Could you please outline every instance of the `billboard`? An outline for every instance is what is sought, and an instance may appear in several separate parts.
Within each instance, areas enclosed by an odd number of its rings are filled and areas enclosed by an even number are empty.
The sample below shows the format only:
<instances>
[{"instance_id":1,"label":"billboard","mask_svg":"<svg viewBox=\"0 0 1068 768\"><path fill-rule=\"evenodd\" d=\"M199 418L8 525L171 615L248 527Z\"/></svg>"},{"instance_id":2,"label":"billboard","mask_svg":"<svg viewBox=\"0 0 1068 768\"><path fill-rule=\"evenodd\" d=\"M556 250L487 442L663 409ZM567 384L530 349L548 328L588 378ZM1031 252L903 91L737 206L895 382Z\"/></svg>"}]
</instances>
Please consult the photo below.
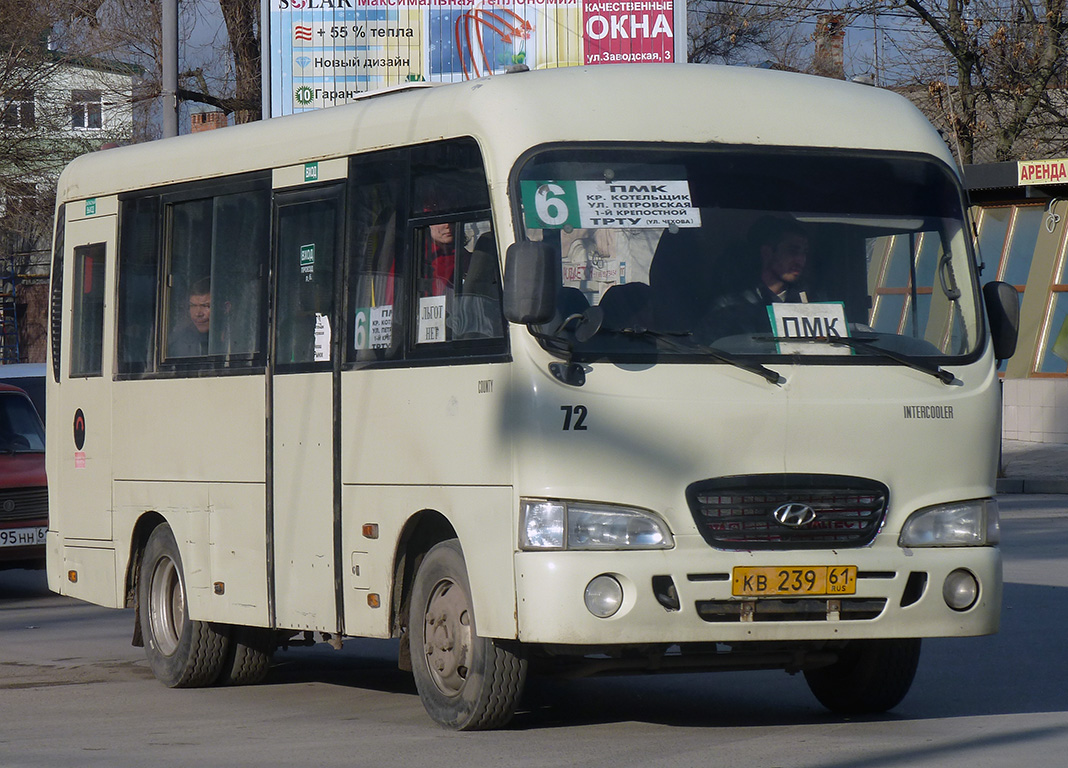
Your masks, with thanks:
<instances>
[{"instance_id":1,"label":"billboard","mask_svg":"<svg viewBox=\"0 0 1068 768\"><path fill-rule=\"evenodd\" d=\"M685 3L667 0L423 0L270 0L269 55L271 117L346 103L362 93L416 81L454 82L500 73L520 63L532 69L568 66L644 62L666 63L685 59Z\"/></svg>"}]
</instances>

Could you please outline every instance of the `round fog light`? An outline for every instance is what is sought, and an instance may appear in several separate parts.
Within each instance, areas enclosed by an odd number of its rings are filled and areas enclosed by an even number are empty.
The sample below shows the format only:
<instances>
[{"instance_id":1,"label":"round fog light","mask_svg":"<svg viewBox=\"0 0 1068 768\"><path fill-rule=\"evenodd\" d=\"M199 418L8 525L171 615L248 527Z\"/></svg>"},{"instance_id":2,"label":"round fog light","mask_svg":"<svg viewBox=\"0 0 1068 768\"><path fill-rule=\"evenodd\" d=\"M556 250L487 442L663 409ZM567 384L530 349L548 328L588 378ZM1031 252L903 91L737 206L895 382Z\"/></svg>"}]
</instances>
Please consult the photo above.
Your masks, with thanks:
<instances>
[{"instance_id":1,"label":"round fog light","mask_svg":"<svg viewBox=\"0 0 1068 768\"><path fill-rule=\"evenodd\" d=\"M622 587L617 579L609 575L600 575L591 580L585 590L584 599L587 609L595 616L599 618L608 618L615 614L623 603L623 592Z\"/></svg>"},{"instance_id":2,"label":"round fog light","mask_svg":"<svg viewBox=\"0 0 1068 768\"><path fill-rule=\"evenodd\" d=\"M977 579L970 571L963 569L956 569L947 576L943 586L943 596L946 603L951 609L958 611L964 611L972 607L976 602L979 592L979 585Z\"/></svg>"}]
</instances>

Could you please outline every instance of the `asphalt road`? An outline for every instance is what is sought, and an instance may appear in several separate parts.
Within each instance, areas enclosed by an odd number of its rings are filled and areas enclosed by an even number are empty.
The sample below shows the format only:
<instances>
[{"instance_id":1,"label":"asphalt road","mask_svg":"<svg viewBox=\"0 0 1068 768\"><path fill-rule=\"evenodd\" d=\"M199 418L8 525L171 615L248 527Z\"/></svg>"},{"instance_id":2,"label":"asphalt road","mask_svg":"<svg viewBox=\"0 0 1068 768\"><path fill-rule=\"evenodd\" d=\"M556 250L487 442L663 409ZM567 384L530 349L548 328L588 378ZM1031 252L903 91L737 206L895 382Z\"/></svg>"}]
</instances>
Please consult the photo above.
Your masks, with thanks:
<instances>
[{"instance_id":1,"label":"asphalt road","mask_svg":"<svg viewBox=\"0 0 1068 768\"><path fill-rule=\"evenodd\" d=\"M912 692L891 715L851 720L828 715L813 699L802 678L778 672L740 672L537 683L527 706L508 731L456 735L438 728L425 716L409 675L395 670L395 644L381 641L347 641L340 652L324 646L281 652L265 684L240 688L169 690L154 681L140 649L129 646L131 613L94 607L48 593L42 572L0 571L0 767L158 766L458 766L606 766L674 766L870 768L889 766L1057 766L1068 760L1068 496L1011 496L1001 497L1006 568L1002 632L990 638L928 640Z\"/></svg>"}]
</instances>

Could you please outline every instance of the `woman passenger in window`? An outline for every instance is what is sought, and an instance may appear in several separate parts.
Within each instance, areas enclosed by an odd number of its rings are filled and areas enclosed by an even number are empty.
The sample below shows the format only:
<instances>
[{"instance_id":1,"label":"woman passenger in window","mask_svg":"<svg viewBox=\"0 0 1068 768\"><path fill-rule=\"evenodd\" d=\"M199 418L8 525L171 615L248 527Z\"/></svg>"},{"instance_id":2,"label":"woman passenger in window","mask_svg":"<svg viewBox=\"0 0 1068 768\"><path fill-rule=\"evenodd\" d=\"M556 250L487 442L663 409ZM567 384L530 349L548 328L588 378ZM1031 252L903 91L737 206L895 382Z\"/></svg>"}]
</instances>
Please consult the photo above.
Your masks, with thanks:
<instances>
[{"instance_id":1,"label":"woman passenger in window","mask_svg":"<svg viewBox=\"0 0 1068 768\"><path fill-rule=\"evenodd\" d=\"M424 261L429 282L426 291L423 295L432 296L446 295L447 290L454 287L457 256L455 223L447 222L428 226L427 250Z\"/></svg>"}]
</instances>

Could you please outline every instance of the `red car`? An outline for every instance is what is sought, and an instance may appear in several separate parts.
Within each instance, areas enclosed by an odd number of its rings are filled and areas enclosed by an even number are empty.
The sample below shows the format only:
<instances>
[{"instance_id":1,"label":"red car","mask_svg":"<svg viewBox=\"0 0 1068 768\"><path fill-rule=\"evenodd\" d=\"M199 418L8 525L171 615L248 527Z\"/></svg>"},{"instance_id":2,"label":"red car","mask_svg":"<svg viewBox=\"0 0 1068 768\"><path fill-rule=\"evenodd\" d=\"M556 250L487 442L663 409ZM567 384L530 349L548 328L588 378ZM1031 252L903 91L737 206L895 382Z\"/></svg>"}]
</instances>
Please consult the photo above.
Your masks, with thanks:
<instances>
[{"instance_id":1,"label":"red car","mask_svg":"<svg viewBox=\"0 0 1068 768\"><path fill-rule=\"evenodd\" d=\"M45 560L45 538L48 522L48 508L44 450L44 430L40 417L26 392L15 386L0 384L0 568L42 568Z\"/></svg>"}]
</instances>

